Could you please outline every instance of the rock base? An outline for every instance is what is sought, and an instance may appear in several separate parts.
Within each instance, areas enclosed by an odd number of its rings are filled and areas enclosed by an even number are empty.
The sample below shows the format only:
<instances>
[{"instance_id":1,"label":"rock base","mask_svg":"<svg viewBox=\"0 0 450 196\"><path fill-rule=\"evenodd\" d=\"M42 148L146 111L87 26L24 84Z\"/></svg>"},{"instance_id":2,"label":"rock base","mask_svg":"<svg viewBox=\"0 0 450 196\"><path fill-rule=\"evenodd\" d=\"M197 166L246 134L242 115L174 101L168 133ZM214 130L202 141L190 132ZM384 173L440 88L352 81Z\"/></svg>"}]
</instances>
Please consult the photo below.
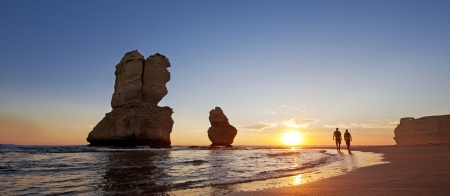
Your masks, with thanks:
<instances>
[{"instance_id":1,"label":"rock base","mask_svg":"<svg viewBox=\"0 0 450 196\"><path fill-rule=\"evenodd\" d=\"M166 141L156 140L137 140L134 138L126 138L128 139L116 140L96 140L91 142L89 146L106 146L125 147L146 146L148 146L152 148L171 148L171 143Z\"/></svg>"},{"instance_id":2,"label":"rock base","mask_svg":"<svg viewBox=\"0 0 450 196\"><path fill-rule=\"evenodd\" d=\"M229 147L234 147L232 145L228 144L219 144L213 143L209 146L212 147L222 146Z\"/></svg>"},{"instance_id":3,"label":"rock base","mask_svg":"<svg viewBox=\"0 0 450 196\"><path fill-rule=\"evenodd\" d=\"M210 146L223 146L232 147L231 144L233 143L234 139L237 134L237 130L234 126L230 125L223 127L210 127L208 130L208 137L212 143Z\"/></svg>"},{"instance_id":4,"label":"rock base","mask_svg":"<svg viewBox=\"0 0 450 196\"><path fill-rule=\"evenodd\" d=\"M135 102L114 109L103 118L94 128L89 134L87 140L92 146L148 146L158 148L171 148L170 134L174 123L171 116L173 112L171 108L155 106L149 103Z\"/></svg>"},{"instance_id":5,"label":"rock base","mask_svg":"<svg viewBox=\"0 0 450 196\"><path fill-rule=\"evenodd\" d=\"M423 135L407 136L400 136L394 137L394 141L395 140L397 145L403 145L422 144L450 144L450 135L438 134L434 135L428 134L421 134Z\"/></svg>"}]
</instances>

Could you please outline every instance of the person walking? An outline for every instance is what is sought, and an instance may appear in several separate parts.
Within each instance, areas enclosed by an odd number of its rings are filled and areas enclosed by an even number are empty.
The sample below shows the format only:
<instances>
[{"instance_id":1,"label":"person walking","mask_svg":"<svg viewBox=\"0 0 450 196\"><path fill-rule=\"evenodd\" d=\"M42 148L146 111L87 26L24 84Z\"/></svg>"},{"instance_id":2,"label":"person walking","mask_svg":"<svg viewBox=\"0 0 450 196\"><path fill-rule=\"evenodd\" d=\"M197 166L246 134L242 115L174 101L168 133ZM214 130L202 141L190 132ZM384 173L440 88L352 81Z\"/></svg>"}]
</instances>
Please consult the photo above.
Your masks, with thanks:
<instances>
[{"instance_id":1,"label":"person walking","mask_svg":"<svg viewBox=\"0 0 450 196\"><path fill-rule=\"evenodd\" d=\"M340 153L340 146L342 138L341 137L341 133L337 127L336 130L333 134L333 140L335 140L338 153L339 151Z\"/></svg>"},{"instance_id":2,"label":"person walking","mask_svg":"<svg viewBox=\"0 0 450 196\"><path fill-rule=\"evenodd\" d=\"M349 130L347 128L346 131L344 134L344 139L346 143L349 153L350 151L350 143L352 140L351 134L347 131Z\"/></svg>"}]
</instances>

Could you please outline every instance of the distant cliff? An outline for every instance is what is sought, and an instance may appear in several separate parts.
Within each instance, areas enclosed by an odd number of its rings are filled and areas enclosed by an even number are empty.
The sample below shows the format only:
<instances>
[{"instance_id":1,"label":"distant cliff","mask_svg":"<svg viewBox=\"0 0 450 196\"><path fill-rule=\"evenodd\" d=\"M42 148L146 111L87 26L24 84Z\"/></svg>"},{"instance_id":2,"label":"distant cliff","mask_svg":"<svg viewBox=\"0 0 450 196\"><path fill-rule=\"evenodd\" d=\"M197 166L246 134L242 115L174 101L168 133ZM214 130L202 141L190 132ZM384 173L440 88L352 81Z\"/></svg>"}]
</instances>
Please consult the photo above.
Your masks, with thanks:
<instances>
[{"instance_id":1,"label":"distant cliff","mask_svg":"<svg viewBox=\"0 0 450 196\"><path fill-rule=\"evenodd\" d=\"M450 115L443 115L441 116L433 116L423 117L416 119L410 117L401 119L399 124L394 131L395 135L394 139L397 144L416 144L439 143L450 143Z\"/></svg>"}]
</instances>

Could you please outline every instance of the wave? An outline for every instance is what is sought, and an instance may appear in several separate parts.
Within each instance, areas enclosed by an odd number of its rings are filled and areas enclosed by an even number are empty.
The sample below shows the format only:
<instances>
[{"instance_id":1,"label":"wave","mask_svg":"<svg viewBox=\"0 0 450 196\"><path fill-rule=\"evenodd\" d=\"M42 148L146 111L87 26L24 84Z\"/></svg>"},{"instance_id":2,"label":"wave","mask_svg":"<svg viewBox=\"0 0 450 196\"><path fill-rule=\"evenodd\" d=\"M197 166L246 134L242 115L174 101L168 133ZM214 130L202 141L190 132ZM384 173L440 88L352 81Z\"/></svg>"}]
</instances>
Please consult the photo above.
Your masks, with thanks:
<instances>
[{"instance_id":1,"label":"wave","mask_svg":"<svg viewBox=\"0 0 450 196\"><path fill-rule=\"evenodd\" d=\"M0 147L0 153L14 152L23 153L29 153L33 154L38 153L71 153L94 152L118 152L141 151L160 151L175 150L179 150L178 148L170 149L158 149L147 147L148 146L142 147L138 146L138 147L123 148L113 147L96 147L87 145L67 146L40 145L22 145L6 144L2 144Z\"/></svg>"},{"instance_id":2,"label":"wave","mask_svg":"<svg viewBox=\"0 0 450 196\"><path fill-rule=\"evenodd\" d=\"M203 183L198 183L201 181L187 181L180 184L171 184L170 186L173 188L185 187L187 186L191 188L200 188L212 186L219 186L235 184L266 180L271 179L284 177L293 176L304 173L313 172L318 167L338 160L337 155L326 154L330 156L319 159L315 161L308 162L296 167L285 169L277 169L269 171L263 171L253 176L222 180L223 181L218 181Z\"/></svg>"},{"instance_id":3,"label":"wave","mask_svg":"<svg viewBox=\"0 0 450 196\"><path fill-rule=\"evenodd\" d=\"M186 163L196 165L200 165L206 163L208 163L208 161L204 160L192 160L188 161L184 161L183 163Z\"/></svg>"},{"instance_id":4,"label":"wave","mask_svg":"<svg viewBox=\"0 0 450 196\"><path fill-rule=\"evenodd\" d=\"M74 146L66 145L26 145L4 144L0 144L0 153L14 152L27 153L71 153L94 152L119 152L142 151L166 151L189 150L267 150L274 149L272 150L281 149L290 149L293 147L277 146L249 146L227 147L221 147L199 146L174 146L171 148L164 148L160 149L156 148L151 148L147 146L125 147L101 147L85 145L72 145ZM289 153L280 155L272 154L267 156L278 156L289 155Z\"/></svg>"},{"instance_id":5,"label":"wave","mask_svg":"<svg viewBox=\"0 0 450 196\"><path fill-rule=\"evenodd\" d=\"M280 156L284 156L297 155L302 153L298 151L292 151L291 152L287 152L275 153L271 153L266 155L270 157Z\"/></svg>"}]
</instances>

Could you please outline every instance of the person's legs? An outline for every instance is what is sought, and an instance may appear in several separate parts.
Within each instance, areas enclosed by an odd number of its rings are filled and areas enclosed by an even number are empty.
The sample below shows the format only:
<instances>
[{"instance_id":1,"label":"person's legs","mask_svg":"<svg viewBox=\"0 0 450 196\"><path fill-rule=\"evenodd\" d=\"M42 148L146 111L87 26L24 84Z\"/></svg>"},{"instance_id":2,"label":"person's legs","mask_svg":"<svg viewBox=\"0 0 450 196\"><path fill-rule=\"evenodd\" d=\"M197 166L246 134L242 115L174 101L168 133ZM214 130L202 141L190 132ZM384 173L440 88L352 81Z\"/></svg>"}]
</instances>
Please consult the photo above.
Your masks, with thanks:
<instances>
[{"instance_id":1,"label":"person's legs","mask_svg":"<svg viewBox=\"0 0 450 196\"><path fill-rule=\"evenodd\" d=\"M346 140L346 144L349 151L350 145L350 140Z\"/></svg>"},{"instance_id":2,"label":"person's legs","mask_svg":"<svg viewBox=\"0 0 450 196\"><path fill-rule=\"evenodd\" d=\"M338 151L340 152L340 148L341 140L337 140L338 144L337 143L338 147Z\"/></svg>"}]
</instances>

